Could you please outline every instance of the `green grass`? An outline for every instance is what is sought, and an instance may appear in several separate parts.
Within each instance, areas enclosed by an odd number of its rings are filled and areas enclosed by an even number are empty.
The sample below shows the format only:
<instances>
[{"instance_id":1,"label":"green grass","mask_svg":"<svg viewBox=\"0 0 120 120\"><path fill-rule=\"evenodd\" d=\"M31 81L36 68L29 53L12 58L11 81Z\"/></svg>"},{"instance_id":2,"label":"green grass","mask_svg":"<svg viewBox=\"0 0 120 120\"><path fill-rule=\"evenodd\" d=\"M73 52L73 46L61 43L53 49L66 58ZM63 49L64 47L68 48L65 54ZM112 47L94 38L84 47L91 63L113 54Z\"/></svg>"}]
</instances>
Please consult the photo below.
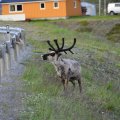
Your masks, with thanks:
<instances>
[{"instance_id":1,"label":"green grass","mask_svg":"<svg viewBox=\"0 0 120 120\"><path fill-rule=\"evenodd\" d=\"M117 113L119 116L120 106L119 104L120 100L120 96L117 94L115 94L109 90L112 89L112 85L109 84L104 86L97 86L93 84L92 83L90 87L89 87L87 91L87 95L91 97L94 103L95 102L97 104L99 104L103 110L104 112L104 110L107 111L116 111L116 115Z\"/></svg>"},{"instance_id":2,"label":"green grass","mask_svg":"<svg viewBox=\"0 0 120 120\"><path fill-rule=\"evenodd\" d=\"M40 59L40 55L32 56L36 59L34 61L30 60L27 63L25 72L23 78L26 84L25 88L28 94L24 100L26 106L24 112L21 113L21 119L28 120L73 120L73 119L77 120L81 119L82 120L99 120L103 119L102 113L105 113L107 119L114 120L112 119L118 120L120 116L119 114L120 110L120 105L119 86L119 80L111 78L111 81L104 81L105 79L100 76L103 75L103 77L109 75L107 72L105 76L103 69L106 72L109 66L101 69L99 66L105 64L109 61L116 62L113 64L108 64L114 67L119 68L119 64L117 60L119 60L120 51L119 46L109 41L104 41L100 40L95 36L89 32L81 33L67 28L63 28L53 24L56 21L34 21L30 23L39 27L43 31L41 35L45 40L41 39L39 40L29 39L30 44L31 44L35 47L34 52L47 53L48 47L45 41L48 40L53 40L56 38L58 39L60 44L62 38L65 37L65 46L71 45L75 36L77 39L77 44L73 51L78 54L71 55L69 54L65 57L74 58L81 62L82 68L82 78L83 92L84 93L80 94L77 86L74 92L69 92L68 95L64 95L62 83L56 78L56 73L52 64L48 63L50 62L37 61L37 58ZM77 21L81 20L81 18L72 18L63 22ZM73 86L69 85L69 91L71 91L72 87ZM101 77L101 81L97 78L98 77ZM106 61L106 55L109 56ZM99 17L100 21L103 18ZM57 21L63 21L62 19ZM98 75L97 77L96 78L96 73ZM105 19L108 20L109 17ZM88 19L87 17L84 19ZM102 73L103 70L103 74L100 73Z\"/></svg>"},{"instance_id":3,"label":"green grass","mask_svg":"<svg viewBox=\"0 0 120 120\"><path fill-rule=\"evenodd\" d=\"M55 72L52 65L48 63L41 63L37 64L32 62L33 61L29 61L27 64L27 68L23 77L25 81L26 85L26 91L28 91L28 94L24 101L26 103L27 107L21 115L21 120L23 119L26 120L57 120L55 119L59 120L63 119L68 120L79 119L79 117L83 117L81 118L86 119L92 120L94 119L90 111L79 101L79 96L78 98L76 97L73 99L69 98L71 97L66 97L61 94L62 95L58 94L62 92L62 89L60 84L55 78ZM87 117L86 115L87 112Z\"/></svg>"},{"instance_id":4,"label":"green grass","mask_svg":"<svg viewBox=\"0 0 120 120\"><path fill-rule=\"evenodd\" d=\"M115 20L120 18L120 15L112 16L105 15L107 16L101 15L103 16L85 16L77 17L79 16L73 17L72 16L70 20L67 21L76 21L74 20L79 21L96 21L109 20Z\"/></svg>"}]
</instances>

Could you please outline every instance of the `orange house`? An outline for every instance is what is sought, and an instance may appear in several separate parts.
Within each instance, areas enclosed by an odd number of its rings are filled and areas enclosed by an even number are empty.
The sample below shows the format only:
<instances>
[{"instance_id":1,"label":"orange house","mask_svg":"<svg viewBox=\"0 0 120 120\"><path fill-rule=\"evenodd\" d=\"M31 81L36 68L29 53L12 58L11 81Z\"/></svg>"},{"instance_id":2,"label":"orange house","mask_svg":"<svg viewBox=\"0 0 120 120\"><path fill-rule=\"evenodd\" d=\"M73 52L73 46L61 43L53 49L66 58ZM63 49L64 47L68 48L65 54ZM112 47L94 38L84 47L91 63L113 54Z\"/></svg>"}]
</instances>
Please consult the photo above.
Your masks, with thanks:
<instances>
[{"instance_id":1,"label":"orange house","mask_svg":"<svg viewBox=\"0 0 120 120\"><path fill-rule=\"evenodd\" d=\"M25 15L25 19L50 19L61 18L65 18L71 16L78 16L82 15L80 2L82 1L80 0L1 0L0 5L0 14L3 15L18 15L23 14Z\"/></svg>"}]
</instances>

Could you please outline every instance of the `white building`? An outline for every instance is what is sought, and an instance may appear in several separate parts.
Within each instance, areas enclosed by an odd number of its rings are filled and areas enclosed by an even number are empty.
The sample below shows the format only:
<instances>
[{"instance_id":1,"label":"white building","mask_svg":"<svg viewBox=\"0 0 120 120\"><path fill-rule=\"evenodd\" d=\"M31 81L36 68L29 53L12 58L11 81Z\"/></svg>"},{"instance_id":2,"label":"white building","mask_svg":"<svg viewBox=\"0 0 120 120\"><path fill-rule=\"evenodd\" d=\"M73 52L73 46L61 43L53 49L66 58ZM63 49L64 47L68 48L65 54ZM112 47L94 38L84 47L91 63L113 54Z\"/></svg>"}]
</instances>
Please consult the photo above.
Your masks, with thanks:
<instances>
[{"instance_id":1,"label":"white building","mask_svg":"<svg viewBox=\"0 0 120 120\"><path fill-rule=\"evenodd\" d=\"M81 7L86 7L87 10L86 15L95 16L96 14L96 8L95 4L93 4L86 2L81 2Z\"/></svg>"}]
</instances>

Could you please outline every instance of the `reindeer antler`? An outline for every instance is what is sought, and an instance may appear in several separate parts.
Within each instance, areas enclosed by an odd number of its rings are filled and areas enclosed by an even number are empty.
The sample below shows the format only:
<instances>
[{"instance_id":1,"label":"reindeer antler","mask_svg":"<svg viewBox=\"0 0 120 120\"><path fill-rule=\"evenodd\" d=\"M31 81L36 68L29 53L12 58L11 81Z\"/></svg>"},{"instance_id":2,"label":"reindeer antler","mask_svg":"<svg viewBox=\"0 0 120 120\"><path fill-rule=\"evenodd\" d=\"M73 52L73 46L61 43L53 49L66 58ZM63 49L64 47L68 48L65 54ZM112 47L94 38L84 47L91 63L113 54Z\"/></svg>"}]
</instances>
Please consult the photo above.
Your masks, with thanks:
<instances>
[{"instance_id":1,"label":"reindeer antler","mask_svg":"<svg viewBox=\"0 0 120 120\"><path fill-rule=\"evenodd\" d=\"M48 49L52 51L57 51L55 49L51 44L49 40L47 42L48 44L51 48Z\"/></svg>"},{"instance_id":2,"label":"reindeer antler","mask_svg":"<svg viewBox=\"0 0 120 120\"><path fill-rule=\"evenodd\" d=\"M72 53L73 55L74 53L70 50L75 46L76 42L76 38L74 38L74 41L71 47L63 49L64 47L64 38L62 38L62 46L60 47L56 38L54 41L55 45L56 43L57 49L54 48L53 45L51 45L50 41L47 41L48 45L50 46L49 50L54 51L57 53L60 52L65 52L67 54L66 50L67 51L68 51Z\"/></svg>"}]
</instances>

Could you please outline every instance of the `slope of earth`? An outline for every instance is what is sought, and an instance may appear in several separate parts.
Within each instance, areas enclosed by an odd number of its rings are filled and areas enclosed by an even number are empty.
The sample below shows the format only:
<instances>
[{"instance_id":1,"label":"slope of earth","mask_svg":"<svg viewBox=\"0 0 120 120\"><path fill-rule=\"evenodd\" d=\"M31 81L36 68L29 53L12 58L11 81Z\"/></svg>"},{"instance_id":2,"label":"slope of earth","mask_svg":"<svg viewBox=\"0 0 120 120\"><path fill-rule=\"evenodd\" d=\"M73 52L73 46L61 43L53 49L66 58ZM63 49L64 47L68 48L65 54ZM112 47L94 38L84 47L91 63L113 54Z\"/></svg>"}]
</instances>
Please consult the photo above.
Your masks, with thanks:
<instances>
[{"instance_id":1,"label":"slope of earth","mask_svg":"<svg viewBox=\"0 0 120 120\"><path fill-rule=\"evenodd\" d=\"M106 39L106 35L114 26L114 25L119 23L119 18L114 18L108 19L111 17L93 19L88 17L84 19L78 18L73 18L65 20L43 21L33 21L29 23L40 28L36 30L36 35L41 37L30 37L29 42L35 47L34 52L37 52L39 54L35 54L32 59L27 62L26 69L25 73L23 77L27 85L26 90L29 94L25 99L26 105L27 103L26 111L22 114L22 118L37 120L41 119L58 120L71 120L75 119L77 120L81 119L90 120L99 120L103 119L108 120L119 120L120 104L119 106L120 100L120 94L119 96L120 88L119 86L120 82L120 43L113 42ZM75 90L76 91L72 91L72 87L69 83L69 91L67 95L63 95L63 89L62 85L58 79L56 79L56 75L55 71L53 67L50 63L46 61L42 61L40 55L48 52L48 47L45 40L51 40L52 44L54 39L57 39L60 44L63 37L65 38L65 46L69 46L73 43L73 38L77 37L77 42L76 46L73 50L75 54L71 55L69 52L66 56L63 53L63 57L78 60L82 67L82 79L83 91L81 95L78 90L78 85Z\"/></svg>"}]
</instances>

